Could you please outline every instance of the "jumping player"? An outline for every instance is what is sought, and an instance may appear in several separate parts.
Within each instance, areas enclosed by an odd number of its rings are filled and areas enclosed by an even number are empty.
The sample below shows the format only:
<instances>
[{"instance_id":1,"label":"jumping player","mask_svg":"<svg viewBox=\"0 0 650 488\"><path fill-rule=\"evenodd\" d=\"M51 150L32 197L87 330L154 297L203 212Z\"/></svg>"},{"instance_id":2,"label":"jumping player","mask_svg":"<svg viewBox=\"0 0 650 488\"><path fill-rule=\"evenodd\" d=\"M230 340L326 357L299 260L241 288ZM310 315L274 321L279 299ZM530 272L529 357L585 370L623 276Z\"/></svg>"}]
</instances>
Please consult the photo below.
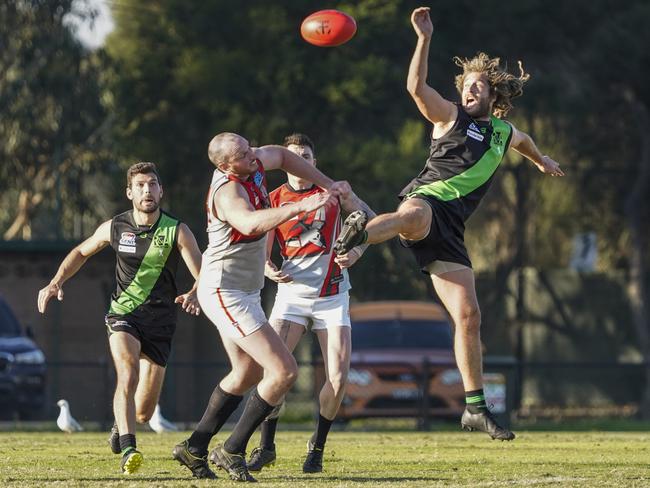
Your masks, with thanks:
<instances>
[{"instance_id":1,"label":"jumping player","mask_svg":"<svg viewBox=\"0 0 650 488\"><path fill-rule=\"evenodd\" d=\"M336 256L333 247L341 226L341 211L348 213L361 209L371 216L375 213L352 192L338 205L298 215L270 232L267 244L266 276L279 283L274 306L270 319L271 324L290 350L294 350L310 322L319 342L326 369L326 379L319 396L320 411L316 430L308 443L307 457L303 465L303 473L322 472L323 452L328 433L344 396L350 360L351 340L348 291L350 284L346 267L352 266L361 256L367 246L360 246L341 256ZM259 471L265 466L275 462L276 454L274 439L280 408L279 404L262 424L260 446L254 449L248 462L249 471ZM324 190L307 180L288 174L288 182L271 193L270 198L273 208L293 205ZM313 141L305 134L292 134L284 139L284 146L316 166ZM284 261L279 270L270 259L273 243L276 238Z\"/></svg>"},{"instance_id":2,"label":"jumping player","mask_svg":"<svg viewBox=\"0 0 650 488\"><path fill-rule=\"evenodd\" d=\"M422 271L430 275L437 294L450 315L455 326L454 343L455 354L466 392L466 409L460 422L464 429L487 432L493 439L512 440L516 435L497 424L486 405L482 381L482 357L480 337L480 312L476 296L474 275L464 242L465 222L476 208L487 191L493 176L508 149L513 149L531 161L542 172L556 177L564 174L556 161L542 154L529 136L503 119L512 106L512 99L522 94L523 85L529 77L520 66L521 74L517 77L500 68L498 59L480 53L473 59L453 59L464 70L455 80L461 99L460 105L448 101L426 83L429 47L433 30L428 7L414 9L411 20L418 39L408 72L407 88L423 116L433 124L430 155L423 170L399 194L402 201L396 212L379 215L366 225L366 216L359 212L351 214L346 220L336 250L342 253L362 243L377 244L398 235L403 245L412 250Z\"/></svg>"},{"instance_id":3,"label":"jumping player","mask_svg":"<svg viewBox=\"0 0 650 488\"><path fill-rule=\"evenodd\" d=\"M89 257L110 245L116 253L116 288L105 320L109 339L109 344L117 374L117 383L113 403L115 422L109 441L113 453L122 454L121 466L123 473L130 474L138 470L143 460L141 453L136 449L135 424L148 422L158 402L176 324L176 303L180 303L186 312L197 315L201 312L196 296L196 285L187 293L177 296L175 277L178 261L181 256L194 277L198 278L201 262L201 255L194 236L188 226L159 208L163 192L161 180L154 163L142 162L132 165L127 172L126 197L133 202L133 209L118 215L100 225L92 236L73 249L65 258L50 283L38 293L38 309L43 314L49 300L53 297L63 300L63 284L78 272Z\"/></svg>"},{"instance_id":4,"label":"jumping player","mask_svg":"<svg viewBox=\"0 0 650 488\"><path fill-rule=\"evenodd\" d=\"M243 394L253 386L257 387L229 438L210 452L210 460L237 481L255 481L248 471L245 460L245 450L250 437L257 427L280 402L297 377L297 366L293 357L277 334L268 323L261 306L260 291L264 283L267 232L297 215L335 204L337 196L346 197L351 190L346 182L334 182L300 157L281 146L251 147L246 139L234 133L221 133L213 138L208 147L209 160L216 166L207 199L209 245L203 256L198 292L198 296L204 312L217 327L233 368L215 388L203 416L192 435L173 449L173 457L191 470L194 476L200 478L215 478L207 463L207 451L210 441L241 402ZM294 205L271 209L266 186L265 170L280 169L313 182L328 191L320 192Z\"/></svg>"}]
</instances>

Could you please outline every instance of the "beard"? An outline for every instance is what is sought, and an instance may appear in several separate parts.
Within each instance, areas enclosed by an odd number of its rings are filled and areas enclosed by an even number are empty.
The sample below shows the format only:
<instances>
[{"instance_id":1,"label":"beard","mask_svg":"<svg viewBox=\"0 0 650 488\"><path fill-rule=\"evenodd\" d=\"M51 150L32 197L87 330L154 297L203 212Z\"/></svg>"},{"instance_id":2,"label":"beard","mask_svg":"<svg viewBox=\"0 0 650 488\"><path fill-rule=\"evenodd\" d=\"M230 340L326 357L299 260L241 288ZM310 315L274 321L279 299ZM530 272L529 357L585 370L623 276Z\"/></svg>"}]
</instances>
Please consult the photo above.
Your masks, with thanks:
<instances>
[{"instance_id":1,"label":"beard","mask_svg":"<svg viewBox=\"0 0 650 488\"><path fill-rule=\"evenodd\" d=\"M467 114L474 118L478 118L489 117L490 113L490 104L489 100L485 99L478 102L473 105L469 108L466 106L463 107Z\"/></svg>"},{"instance_id":2,"label":"beard","mask_svg":"<svg viewBox=\"0 0 650 488\"><path fill-rule=\"evenodd\" d=\"M152 213L156 212L159 208L159 202L155 201L143 203L135 202L134 201L135 207L136 209L141 212L149 214Z\"/></svg>"}]
</instances>

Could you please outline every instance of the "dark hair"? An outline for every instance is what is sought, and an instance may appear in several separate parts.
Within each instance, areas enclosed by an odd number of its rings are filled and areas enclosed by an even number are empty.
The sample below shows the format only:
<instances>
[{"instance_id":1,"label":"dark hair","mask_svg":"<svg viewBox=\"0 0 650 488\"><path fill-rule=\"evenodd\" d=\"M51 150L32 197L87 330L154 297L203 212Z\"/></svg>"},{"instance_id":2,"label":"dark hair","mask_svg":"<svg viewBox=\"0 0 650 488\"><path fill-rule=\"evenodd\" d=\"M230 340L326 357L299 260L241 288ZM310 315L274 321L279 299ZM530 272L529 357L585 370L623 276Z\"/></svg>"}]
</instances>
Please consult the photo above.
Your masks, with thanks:
<instances>
[{"instance_id":1,"label":"dark hair","mask_svg":"<svg viewBox=\"0 0 650 488\"><path fill-rule=\"evenodd\" d=\"M314 144L310 138L306 135L301 133L293 133L285 137L283 144L286 148L290 145L306 146L311 148L312 152L315 152Z\"/></svg>"},{"instance_id":2,"label":"dark hair","mask_svg":"<svg viewBox=\"0 0 650 488\"><path fill-rule=\"evenodd\" d=\"M520 73L518 77L508 72L507 69L500 66L500 57L491 58L483 52L480 52L472 59L455 57L453 59L456 65L463 69L463 73L455 77L455 82L458 92L462 93L465 76L470 73L474 72L486 74L490 88L491 94L496 94L496 98L493 106L493 113L497 118L501 118L507 115L512 106L512 99L522 95L523 91L523 85L529 80L530 75L525 73L521 61L518 62Z\"/></svg>"},{"instance_id":3,"label":"dark hair","mask_svg":"<svg viewBox=\"0 0 650 488\"><path fill-rule=\"evenodd\" d=\"M156 166L153 162L139 162L134 164L128 169L127 174L127 188L130 188L131 186L133 176L137 174L154 174L158 181L159 185L162 185L162 182Z\"/></svg>"}]
</instances>

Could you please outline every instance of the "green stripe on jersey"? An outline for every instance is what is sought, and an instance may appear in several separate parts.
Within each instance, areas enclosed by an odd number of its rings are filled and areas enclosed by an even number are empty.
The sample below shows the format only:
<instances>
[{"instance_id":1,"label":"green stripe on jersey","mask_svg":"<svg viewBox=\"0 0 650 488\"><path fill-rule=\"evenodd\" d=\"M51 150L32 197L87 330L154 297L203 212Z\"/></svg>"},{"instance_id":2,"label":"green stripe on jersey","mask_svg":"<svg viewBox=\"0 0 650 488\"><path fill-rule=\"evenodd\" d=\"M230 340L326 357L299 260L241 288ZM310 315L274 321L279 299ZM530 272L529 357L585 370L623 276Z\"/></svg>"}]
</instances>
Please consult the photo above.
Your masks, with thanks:
<instances>
[{"instance_id":1,"label":"green stripe on jersey","mask_svg":"<svg viewBox=\"0 0 650 488\"><path fill-rule=\"evenodd\" d=\"M111 302L110 312L122 315L128 314L144 303L157 281L174 246L176 232L178 221L162 213L157 229L154 234L150 245L133 279L129 285L120 295L117 299Z\"/></svg>"},{"instance_id":2,"label":"green stripe on jersey","mask_svg":"<svg viewBox=\"0 0 650 488\"><path fill-rule=\"evenodd\" d=\"M494 173L503 159L506 151L506 145L509 139L512 129L509 124L491 115L493 132L488 149L475 164L463 172L448 179L433 182L419 187L410 193L410 195L417 194L433 197L444 202L460 198L467 195L487 182Z\"/></svg>"}]
</instances>

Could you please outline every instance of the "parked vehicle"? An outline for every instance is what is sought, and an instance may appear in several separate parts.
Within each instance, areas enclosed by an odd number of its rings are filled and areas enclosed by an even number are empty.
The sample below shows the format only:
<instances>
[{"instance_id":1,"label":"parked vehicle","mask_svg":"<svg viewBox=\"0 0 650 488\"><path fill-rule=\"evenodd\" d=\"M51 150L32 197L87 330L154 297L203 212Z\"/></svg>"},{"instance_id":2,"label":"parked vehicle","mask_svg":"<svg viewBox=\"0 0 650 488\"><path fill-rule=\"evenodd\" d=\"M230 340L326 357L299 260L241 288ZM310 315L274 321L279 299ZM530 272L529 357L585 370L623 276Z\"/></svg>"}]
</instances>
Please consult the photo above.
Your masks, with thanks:
<instances>
[{"instance_id":1,"label":"parked vehicle","mask_svg":"<svg viewBox=\"0 0 650 488\"><path fill-rule=\"evenodd\" d=\"M45 400L45 386L46 372L45 357L42 351L33 341L28 330L23 329L6 301L0 295L0 418L11 419L16 411L21 419L27 419L38 418L42 413Z\"/></svg>"},{"instance_id":2,"label":"parked vehicle","mask_svg":"<svg viewBox=\"0 0 650 488\"><path fill-rule=\"evenodd\" d=\"M355 304L351 306L352 336L351 368L349 374L346 395L338 415L339 420L346 421L354 418L375 417L421 417L458 419L465 407L464 390L460 374L455 365L452 336L452 330L448 316L442 307L434 303L407 301L385 301ZM498 373L484 374L486 396L495 414L505 412L505 375ZM323 366L316 366L316 385L318 389L324 380Z\"/></svg>"}]
</instances>

